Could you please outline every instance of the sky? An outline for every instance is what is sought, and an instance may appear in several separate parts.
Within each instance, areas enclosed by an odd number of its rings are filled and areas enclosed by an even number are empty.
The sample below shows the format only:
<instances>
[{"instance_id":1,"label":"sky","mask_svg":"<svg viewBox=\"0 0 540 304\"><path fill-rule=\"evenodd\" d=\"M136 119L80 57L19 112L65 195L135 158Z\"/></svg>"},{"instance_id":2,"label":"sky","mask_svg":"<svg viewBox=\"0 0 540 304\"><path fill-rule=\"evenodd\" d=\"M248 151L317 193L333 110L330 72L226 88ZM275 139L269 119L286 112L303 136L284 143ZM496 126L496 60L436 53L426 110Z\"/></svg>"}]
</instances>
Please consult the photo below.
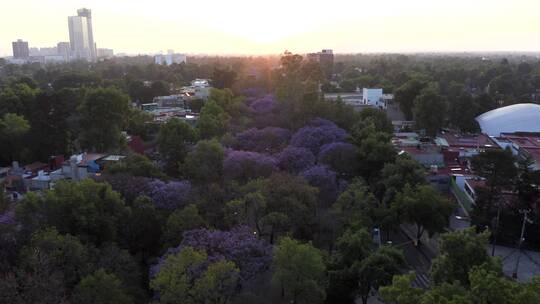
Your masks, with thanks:
<instances>
[{"instance_id":1,"label":"sky","mask_svg":"<svg viewBox=\"0 0 540 304\"><path fill-rule=\"evenodd\" d=\"M165 52L169 49L189 54L279 54L286 50L299 53L305 53L329 48L338 53L391 52L434 52L505 51L540 51L540 0L282 0L162 0L158 1L122 0L21 0L17 1L4 1L0 7L0 56L11 55L11 42L19 38L28 41L30 47L42 47L55 46L58 41L69 41L67 16L75 15L78 8L84 7L92 9L94 38L99 48L112 48L117 53L139 54Z\"/></svg>"}]
</instances>

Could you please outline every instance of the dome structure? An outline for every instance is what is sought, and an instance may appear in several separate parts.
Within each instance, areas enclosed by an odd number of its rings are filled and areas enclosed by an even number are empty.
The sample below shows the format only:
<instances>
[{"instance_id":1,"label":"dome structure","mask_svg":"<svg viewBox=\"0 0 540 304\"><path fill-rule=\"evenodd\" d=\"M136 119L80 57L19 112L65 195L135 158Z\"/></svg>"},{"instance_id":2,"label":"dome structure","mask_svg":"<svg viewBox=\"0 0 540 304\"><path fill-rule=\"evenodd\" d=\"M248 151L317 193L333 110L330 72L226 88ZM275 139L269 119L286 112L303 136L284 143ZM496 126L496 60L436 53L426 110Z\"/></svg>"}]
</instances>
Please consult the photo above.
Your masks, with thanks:
<instances>
[{"instance_id":1,"label":"dome structure","mask_svg":"<svg viewBox=\"0 0 540 304\"><path fill-rule=\"evenodd\" d=\"M521 104L516 104L492 110L485 113L477 117L476 120L479 124L482 132L490 136L500 136L501 133L528 132L540 132L540 105L529 103L523 103Z\"/></svg>"}]
</instances>

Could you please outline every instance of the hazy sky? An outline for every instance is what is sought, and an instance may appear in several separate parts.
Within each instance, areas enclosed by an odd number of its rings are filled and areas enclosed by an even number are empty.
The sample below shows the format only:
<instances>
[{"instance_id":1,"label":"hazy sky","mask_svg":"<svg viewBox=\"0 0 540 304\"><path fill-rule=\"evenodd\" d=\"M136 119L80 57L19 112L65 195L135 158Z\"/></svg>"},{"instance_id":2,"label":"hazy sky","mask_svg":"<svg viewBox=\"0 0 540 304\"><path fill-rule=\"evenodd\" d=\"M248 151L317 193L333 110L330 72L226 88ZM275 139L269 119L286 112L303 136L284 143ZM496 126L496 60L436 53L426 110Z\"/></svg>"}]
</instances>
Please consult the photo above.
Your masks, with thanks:
<instances>
[{"instance_id":1,"label":"hazy sky","mask_svg":"<svg viewBox=\"0 0 540 304\"><path fill-rule=\"evenodd\" d=\"M301 53L330 47L336 52L457 51L540 51L540 0L295 0L155 0L5 0L0 7L0 55L11 55L11 41L21 38L28 41L31 47L53 46L60 41L69 41L67 16L76 14L76 9L84 6L93 10L94 38L99 47L113 48L116 53L154 53L171 49L184 53L259 54L282 53L285 49Z\"/></svg>"}]
</instances>

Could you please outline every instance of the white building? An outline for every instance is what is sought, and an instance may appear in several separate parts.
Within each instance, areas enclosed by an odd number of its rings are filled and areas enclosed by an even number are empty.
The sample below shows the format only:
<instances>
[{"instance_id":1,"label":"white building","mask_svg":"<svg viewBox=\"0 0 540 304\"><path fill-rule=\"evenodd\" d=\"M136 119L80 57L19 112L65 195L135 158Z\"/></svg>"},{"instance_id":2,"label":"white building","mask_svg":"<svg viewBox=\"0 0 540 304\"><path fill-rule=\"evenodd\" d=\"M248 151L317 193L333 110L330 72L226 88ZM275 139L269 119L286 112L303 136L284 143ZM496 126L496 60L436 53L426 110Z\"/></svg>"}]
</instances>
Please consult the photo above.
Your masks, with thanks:
<instances>
[{"instance_id":1,"label":"white building","mask_svg":"<svg viewBox=\"0 0 540 304\"><path fill-rule=\"evenodd\" d=\"M523 103L521 104L516 104L492 110L476 117L476 120L480 125L482 132L490 136L499 136L503 133L525 132L534 133L540 132L540 105L529 103Z\"/></svg>"},{"instance_id":2,"label":"white building","mask_svg":"<svg viewBox=\"0 0 540 304\"><path fill-rule=\"evenodd\" d=\"M110 58L114 57L114 53L113 49L103 48L98 48L97 51L97 57L100 58Z\"/></svg>"},{"instance_id":3,"label":"white building","mask_svg":"<svg viewBox=\"0 0 540 304\"><path fill-rule=\"evenodd\" d=\"M384 109L386 109L387 103L386 105L386 100L383 96L383 89L379 88L363 88L362 101L364 105L368 105L379 108Z\"/></svg>"},{"instance_id":4,"label":"white building","mask_svg":"<svg viewBox=\"0 0 540 304\"><path fill-rule=\"evenodd\" d=\"M175 63L177 64L186 63L187 61L187 56L183 54L174 53L171 51L168 52L170 53L164 54L155 55L154 60L155 64L161 65L165 64L165 65L169 66Z\"/></svg>"},{"instance_id":5,"label":"white building","mask_svg":"<svg viewBox=\"0 0 540 304\"><path fill-rule=\"evenodd\" d=\"M97 55L96 47L93 36L92 23L91 10L84 8L77 10L78 15L68 17L69 34L70 38L71 53L74 59L84 59L90 61L96 61Z\"/></svg>"}]
</instances>

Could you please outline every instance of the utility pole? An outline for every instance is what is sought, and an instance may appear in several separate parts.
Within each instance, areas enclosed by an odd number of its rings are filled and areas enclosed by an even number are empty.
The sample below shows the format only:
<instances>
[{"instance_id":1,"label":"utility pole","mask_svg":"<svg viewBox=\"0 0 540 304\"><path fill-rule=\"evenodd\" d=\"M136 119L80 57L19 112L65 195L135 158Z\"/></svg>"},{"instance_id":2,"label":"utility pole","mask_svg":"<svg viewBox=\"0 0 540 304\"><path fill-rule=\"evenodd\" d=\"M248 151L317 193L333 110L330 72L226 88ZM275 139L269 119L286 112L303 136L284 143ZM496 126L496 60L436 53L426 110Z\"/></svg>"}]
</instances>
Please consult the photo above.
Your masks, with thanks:
<instances>
[{"instance_id":1,"label":"utility pole","mask_svg":"<svg viewBox=\"0 0 540 304\"><path fill-rule=\"evenodd\" d=\"M516 261L515 268L512 277L517 280L518 275L519 261L520 263L521 253L521 249L523 242L525 239L524 237L527 223L533 223L531 222L533 221L528 218L528 214L532 211L529 209L520 209L518 213L523 214L523 219L521 232L520 237L518 244L517 254L518 254Z\"/></svg>"},{"instance_id":2,"label":"utility pole","mask_svg":"<svg viewBox=\"0 0 540 304\"><path fill-rule=\"evenodd\" d=\"M495 256L495 251L497 239L498 230L499 226L501 209L501 203L502 202L498 201L497 206L497 214L494 226L493 239L492 247L492 251L491 255L494 256Z\"/></svg>"}]
</instances>

